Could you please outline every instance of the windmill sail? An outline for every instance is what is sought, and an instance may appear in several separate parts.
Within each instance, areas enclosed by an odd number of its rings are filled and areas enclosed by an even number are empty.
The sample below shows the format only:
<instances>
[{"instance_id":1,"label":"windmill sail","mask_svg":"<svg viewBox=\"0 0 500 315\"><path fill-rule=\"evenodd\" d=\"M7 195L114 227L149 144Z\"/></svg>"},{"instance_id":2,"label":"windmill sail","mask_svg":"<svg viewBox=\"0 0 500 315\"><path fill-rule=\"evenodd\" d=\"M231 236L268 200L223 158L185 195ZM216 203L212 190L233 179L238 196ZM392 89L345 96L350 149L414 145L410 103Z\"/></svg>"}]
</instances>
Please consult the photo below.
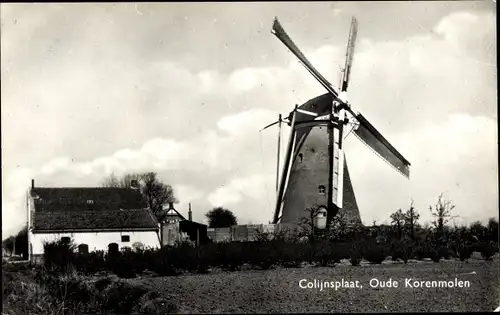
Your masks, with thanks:
<instances>
[{"instance_id":1,"label":"windmill sail","mask_svg":"<svg viewBox=\"0 0 500 315\"><path fill-rule=\"evenodd\" d=\"M358 25L357 21L355 17L352 18L350 33L349 36L347 51L346 54L346 61L344 69L341 87L341 92L345 92L347 89L349 81L352 64L353 61L354 51L356 41Z\"/></svg>"},{"instance_id":2,"label":"windmill sail","mask_svg":"<svg viewBox=\"0 0 500 315\"><path fill-rule=\"evenodd\" d=\"M372 149L383 159L395 168L406 177L409 178L410 169L409 168L410 164L368 121L363 115L359 114L356 117L360 124L358 128L353 133L363 142Z\"/></svg>"},{"instance_id":3,"label":"windmill sail","mask_svg":"<svg viewBox=\"0 0 500 315\"><path fill-rule=\"evenodd\" d=\"M277 18L275 18L271 32L297 57L304 66L323 86L328 91L336 97L338 97L338 93L334 89L330 82L317 71L314 67L307 59L300 50L291 39L285 31L279 22Z\"/></svg>"}]
</instances>

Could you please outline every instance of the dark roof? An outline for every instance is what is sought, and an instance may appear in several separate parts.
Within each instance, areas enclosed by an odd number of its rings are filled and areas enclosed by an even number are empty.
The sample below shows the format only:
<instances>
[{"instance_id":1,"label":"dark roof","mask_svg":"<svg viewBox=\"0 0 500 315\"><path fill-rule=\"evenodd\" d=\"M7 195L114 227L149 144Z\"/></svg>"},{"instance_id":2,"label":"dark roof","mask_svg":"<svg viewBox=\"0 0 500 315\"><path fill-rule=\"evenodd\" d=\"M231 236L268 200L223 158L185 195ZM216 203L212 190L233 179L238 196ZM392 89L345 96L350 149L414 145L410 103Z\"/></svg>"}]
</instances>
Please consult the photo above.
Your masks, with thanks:
<instances>
[{"instance_id":1,"label":"dark roof","mask_svg":"<svg viewBox=\"0 0 500 315\"><path fill-rule=\"evenodd\" d=\"M31 190L32 195L35 199L35 206L36 212L57 211L73 211L92 210L135 209L146 208L142 194L137 190L126 188L108 188L103 187L81 188L38 188L36 187Z\"/></svg>"},{"instance_id":2,"label":"dark roof","mask_svg":"<svg viewBox=\"0 0 500 315\"><path fill-rule=\"evenodd\" d=\"M331 113L331 106L334 99L330 93L326 93L311 99L306 102L298 107L300 109L318 113L318 116L326 115ZM297 113L296 122L307 121L312 120L312 116L299 112ZM289 113L288 119L291 121L293 111Z\"/></svg>"},{"instance_id":3,"label":"dark roof","mask_svg":"<svg viewBox=\"0 0 500 315\"><path fill-rule=\"evenodd\" d=\"M162 220L173 217L180 217L181 220L186 220L184 216L179 213L176 209L172 207L172 208L162 210L162 211L158 213L158 215Z\"/></svg>"},{"instance_id":4,"label":"dark roof","mask_svg":"<svg viewBox=\"0 0 500 315\"><path fill-rule=\"evenodd\" d=\"M42 233L45 232L63 231L67 232L72 231L80 232L87 231L99 231L114 230L118 231L129 230L158 230L158 223L152 211L148 209L130 209L128 210L87 211L79 211L67 212L63 211L51 212L34 212L34 222L33 231Z\"/></svg>"}]
</instances>

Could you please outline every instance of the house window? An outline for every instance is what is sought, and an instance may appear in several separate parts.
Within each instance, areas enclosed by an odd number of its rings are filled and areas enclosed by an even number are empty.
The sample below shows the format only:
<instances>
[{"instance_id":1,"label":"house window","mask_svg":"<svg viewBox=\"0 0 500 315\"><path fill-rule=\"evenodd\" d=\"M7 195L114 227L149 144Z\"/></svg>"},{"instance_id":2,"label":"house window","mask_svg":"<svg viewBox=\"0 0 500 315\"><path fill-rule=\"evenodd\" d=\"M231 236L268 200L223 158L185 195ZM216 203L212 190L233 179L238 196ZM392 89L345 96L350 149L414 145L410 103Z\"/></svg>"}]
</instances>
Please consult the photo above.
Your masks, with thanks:
<instances>
[{"instance_id":1,"label":"house window","mask_svg":"<svg viewBox=\"0 0 500 315\"><path fill-rule=\"evenodd\" d=\"M87 200L87 204L94 204L94 200Z\"/></svg>"},{"instance_id":2,"label":"house window","mask_svg":"<svg viewBox=\"0 0 500 315\"><path fill-rule=\"evenodd\" d=\"M121 237L121 241L124 242L130 242L130 236L128 235L122 235Z\"/></svg>"},{"instance_id":3,"label":"house window","mask_svg":"<svg viewBox=\"0 0 500 315\"><path fill-rule=\"evenodd\" d=\"M324 185L320 185L318 188L319 195L320 194L325 194L325 187Z\"/></svg>"},{"instance_id":4,"label":"house window","mask_svg":"<svg viewBox=\"0 0 500 315\"><path fill-rule=\"evenodd\" d=\"M71 238L69 237L61 237L61 243L65 244L69 244L71 242Z\"/></svg>"}]
</instances>

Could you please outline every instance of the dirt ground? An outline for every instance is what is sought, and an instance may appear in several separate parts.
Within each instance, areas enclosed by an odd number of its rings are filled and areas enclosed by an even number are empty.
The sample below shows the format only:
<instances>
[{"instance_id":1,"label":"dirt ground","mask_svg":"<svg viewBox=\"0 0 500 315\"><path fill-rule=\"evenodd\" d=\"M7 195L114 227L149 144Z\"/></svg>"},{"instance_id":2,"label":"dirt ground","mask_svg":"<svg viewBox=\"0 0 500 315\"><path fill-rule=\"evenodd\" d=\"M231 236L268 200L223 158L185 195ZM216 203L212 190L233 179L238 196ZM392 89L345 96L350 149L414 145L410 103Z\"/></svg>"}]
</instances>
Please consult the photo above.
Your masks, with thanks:
<instances>
[{"instance_id":1,"label":"dirt ground","mask_svg":"<svg viewBox=\"0 0 500 315\"><path fill-rule=\"evenodd\" d=\"M455 261L429 262L412 262L406 265L401 263L376 265L361 264L358 268L343 264L330 268L320 268L310 267L293 269L253 270L234 272L219 271L203 275L185 275L174 277L150 277L130 280L144 285L156 291L176 305L181 313L226 313L313 312L453 312L492 311L500 305L499 274L499 261L498 256L493 261L473 260L466 262ZM301 279L324 281L359 281L361 288L316 289L300 288L299 283ZM444 281L470 281L470 287L427 288L405 287L405 277L414 280ZM375 278L381 281L394 280L400 284L397 288L374 288L370 286L370 280Z\"/></svg>"}]
</instances>

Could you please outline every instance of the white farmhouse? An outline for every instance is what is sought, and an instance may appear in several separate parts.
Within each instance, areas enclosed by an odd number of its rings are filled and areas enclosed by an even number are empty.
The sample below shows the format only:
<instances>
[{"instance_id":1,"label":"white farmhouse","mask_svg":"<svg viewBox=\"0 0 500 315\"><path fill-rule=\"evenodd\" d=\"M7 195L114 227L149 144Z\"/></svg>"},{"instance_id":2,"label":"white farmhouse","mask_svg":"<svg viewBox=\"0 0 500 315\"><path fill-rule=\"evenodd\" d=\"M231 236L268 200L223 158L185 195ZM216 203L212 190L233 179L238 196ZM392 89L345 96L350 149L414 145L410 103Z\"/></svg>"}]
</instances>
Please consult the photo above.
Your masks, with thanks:
<instances>
[{"instance_id":1,"label":"white farmhouse","mask_svg":"<svg viewBox=\"0 0 500 315\"><path fill-rule=\"evenodd\" d=\"M81 252L101 250L107 251L110 245L121 249L125 247L134 248L142 247L147 248L156 248L160 246L160 226L154 214L147 208L139 191L133 188L105 188L101 187L71 188L47 188L35 187L33 179L32 186L28 194L27 203L29 229L30 259L38 260L44 253L43 242L71 238Z\"/></svg>"}]
</instances>

